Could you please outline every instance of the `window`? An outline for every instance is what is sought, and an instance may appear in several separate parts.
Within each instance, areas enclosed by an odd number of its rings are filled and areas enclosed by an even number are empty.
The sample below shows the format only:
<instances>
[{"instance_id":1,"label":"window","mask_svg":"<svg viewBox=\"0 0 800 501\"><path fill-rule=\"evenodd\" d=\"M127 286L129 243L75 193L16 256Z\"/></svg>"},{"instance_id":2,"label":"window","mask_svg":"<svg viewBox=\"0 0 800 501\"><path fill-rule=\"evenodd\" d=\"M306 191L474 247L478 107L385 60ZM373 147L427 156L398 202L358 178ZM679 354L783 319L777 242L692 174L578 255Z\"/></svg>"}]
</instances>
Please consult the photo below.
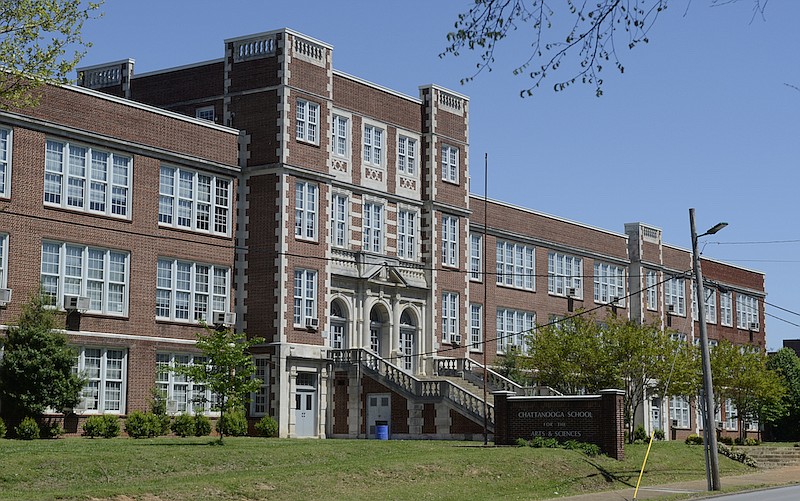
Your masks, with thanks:
<instances>
[{"instance_id":1,"label":"window","mask_svg":"<svg viewBox=\"0 0 800 501\"><path fill-rule=\"evenodd\" d=\"M87 382L81 393L82 400L75 409L90 413L98 413L121 414L125 413L125 396L127 365L127 355L125 349L119 349L87 347L78 347L76 363L73 367L73 372L86 378Z\"/></svg>"},{"instance_id":2,"label":"window","mask_svg":"<svg viewBox=\"0 0 800 501\"><path fill-rule=\"evenodd\" d=\"M345 157L349 156L349 133L350 127L348 118L340 115L333 115L332 120L332 140L331 145L332 153L338 156Z\"/></svg>"},{"instance_id":3,"label":"window","mask_svg":"<svg viewBox=\"0 0 800 501\"><path fill-rule=\"evenodd\" d=\"M737 421L738 419L738 414L735 403L730 399L726 399L724 403L725 420L724 421L724 429L733 431L738 429Z\"/></svg>"},{"instance_id":4,"label":"window","mask_svg":"<svg viewBox=\"0 0 800 501\"><path fill-rule=\"evenodd\" d=\"M477 234L471 233L470 238L469 276L470 280L482 281L482 236Z\"/></svg>"},{"instance_id":5,"label":"window","mask_svg":"<svg viewBox=\"0 0 800 501\"><path fill-rule=\"evenodd\" d=\"M703 291L705 299L705 322L714 324L717 323L716 293L715 289L704 287ZM693 318L699 321L699 314L697 306L697 301L696 294L693 294ZM693 285L693 292L695 291L695 287Z\"/></svg>"},{"instance_id":6,"label":"window","mask_svg":"<svg viewBox=\"0 0 800 501\"><path fill-rule=\"evenodd\" d=\"M515 349L523 353L527 353L526 335L532 332L535 326L535 314L531 312L527 312L509 309L499 309L497 311L497 329L496 333L498 353L508 353L510 349Z\"/></svg>"},{"instance_id":7,"label":"window","mask_svg":"<svg viewBox=\"0 0 800 501\"><path fill-rule=\"evenodd\" d=\"M744 329L754 330L758 330L759 319L758 300L754 297L739 293L738 292L736 302L737 327Z\"/></svg>"},{"instance_id":8,"label":"window","mask_svg":"<svg viewBox=\"0 0 800 501\"><path fill-rule=\"evenodd\" d=\"M268 411L268 403L269 381L268 376L269 360L265 357L254 356L255 373L253 378L260 382L260 386L253 394L251 399L252 405L252 415L266 415Z\"/></svg>"},{"instance_id":9,"label":"window","mask_svg":"<svg viewBox=\"0 0 800 501\"><path fill-rule=\"evenodd\" d=\"M184 366L207 365L206 357L194 354L156 353L156 360L157 369L156 378L156 387L161 397L166 399L168 413L172 414L193 413L207 413L220 410L220 395L214 394L203 385L195 383L185 375L172 372L169 368Z\"/></svg>"},{"instance_id":10,"label":"window","mask_svg":"<svg viewBox=\"0 0 800 501\"><path fill-rule=\"evenodd\" d=\"M442 293L442 342L447 343L459 343L461 338L458 328L459 306L458 307L459 297L458 293L448 292Z\"/></svg>"},{"instance_id":11,"label":"window","mask_svg":"<svg viewBox=\"0 0 800 501\"><path fill-rule=\"evenodd\" d=\"M670 397L670 418L677 421L677 428L690 428L690 408L688 398L678 396Z\"/></svg>"},{"instance_id":12,"label":"window","mask_svg":"<svg viewBox=\"0 0 800 501\"><path fill-rule=\"evenodd\" d=\"M382 167L383 163L383 146L384 130L375 126L364 124L363 144L364 148L363 153L363 161L368 164L379 167Z\"/></svg>"},{"instance_id":13,"label":"window","mask_svg":"<svg viewBox=\"0 0 800 501\"><path fill-rule=\"evenodd\" d=\"M574 291L574 297L579 298L583 298L582 281L583 270L581 258L553 252L548 253L548 293L561 296L570 296Z\"/></svg>"},{"instance_id":14,"label":"window","mask_svg":"<svg viewBox=\"0 0 800 501\"><path fill-rule=\"evenodd\" d=\"M728 291L729 292L720 292L720 321L721 325L726 326L732 326L732 293Z\"/></svg>"},{"instance_id":15,"label":"window","mask_svg":"<svg viewBox=\"0 0 800 501\"><path fill-rule=\"evenodd\" d=\"M295 235L300 238L305 239L316 239L317 213L317 186L311 183L302 181L297 181L296 187L295 226Z\"/></svg>"},{"instance_id":16,"label":"window","mask_svg":"<svg viewBox=\"0 0 800 501\"><path fill-rule=\"evenodd\" d=\"M685 292L684 279L680 278L672 278L665 282L665 303L668 310L678 315L685 316ZM672 309L668 308L672 305Z\"/></svg>"},{"instance_id":17,"label":"window","mask_svg":"<svg viewBox=\"0 0 800 501\"><path fill-rule=\"evenodd\" d=\"M458 266L458 231L459 221L457 217L451 216L442 216L442 264L450 266Z\"/></svg>"},{"instance_id":18,"label":"window","mask_svg":"<svg viewBox=\"0 0 800 501\"><path fill-rule=\"evenodd\" d=\"M449 182L458 183L459 181L459 151L457 148L447 145L442 145L441 150L441 159L442 179Z\"/></svg>"},{"instance_id":19,"label":"window","mask_svg":"<svg viewBox=\"0 0 800 501\"><path fill-rule=\"evenodd\" d=\"M657 310L658 300L657 272L653 270L646 270L646 305L648 310Z\"/></svg>"},{"instance_id":20,"label":"window","mask_svg":"<svg viewBox=\"0 0 800 501\"><path fill-rule=\"evenodd\" d=\"M535 281L534 276L535 272L534 267L534 248L529 246L503 241L498 241L496 248L496 266L497 272L496 283L523 289L534 290Z\"/></svg>"},{"instance_id":21,"label":"window","mask_svg":"<svg viewBox=\"0 0 800 501\"><path fill-rule=\"evenodd\" d=\"M6 234L0 233L0 288L4 288L7 287L7 271L8 249L8 235Z\"/></svg>"},{"instance_id":22,"label":"window","mask_svg":"<svg viewBox=\"0 0 800 501\"><path fill-rule=\"evenodd\" d=\"M215 121L215 110L214 106L203 106L205 107L200 107L195 110L196 118L205 120L213 122Z\"/></svg>"},{"instance_id":23,"label":"window","mask_svg":"<svg viewBox=\"0 0 800 501\"><path fill-rule=\"evenodd\" d=\"M0 197L7 198L11 196L11 150L12 138L11 131L7 129L0 129Z\"/></svg>"},{"instance_id":24,"label":"window","mask_svg":"<svg viewBox=\"0 0 800 501\"><path fill-rule=\"evenodd\" d=\"M332 245L343 248L348 246L349 237L348 234L348 212L349 201L347 195L337 194L332 195L331 225L332 237Z\"/></svg>"},{"instance_id":25,"label":"window","mask_svg":"<svg viewBox=\"0 0 800 501\"><path fill-rule=\"evenodd\" d=\"M47 205L123 218L129 218L129 192L131 188L131 158L88 147L48 139L46 147L44 194L44 203Z\"/></svg>"},{"instance_id":26,"label":"window","mask_svg":"<svg viewBox=\"0 0 800 501\"><path fill-rule=\"evenodd\" d=\"M305 326L306 321L317 318L317 271L305 269L297 269L294 273L294 308L293 319L294 325Z\"/></svg>"},{"instance_id":27,"label":"window","mask_svg":"<svg viewBox=\"0 0 800 501\"><path fill-rule=\"evenodd\" d=\"M416 176L417 140L405 136L399 135L398 140L398 144L397 167L399 172L411 176Z\"/></svg>"},{"instance_id":28,"label":"window","mask_svg":"<svg viewBox=\"0 0 800 501\"><path fill-rule=\"evenodd\" d=\"M318 104L303 100L296 100L296 139L302 141L318 144L318 128L319 106Z\"/></svg>"},{"instance_id":29,"label":"window","mask_svg":"<svg viewBox=\"0 0 800 501\"><path fill-rule=\"evenodd\" d=\"M471 351L483 352L482 339L482 305L478 304L470 304L470 332L469 347Z\"/></svg>"},{"instance_id":30,"label":"window","mask_svg":"<svg viewBox=\"0 0 800 501\"><path fill-rule=\"evenodd\" d=\"M398 226L397 249L398 257L412 260L415 258L416 234L416 213L412 211L401 209L398 213Z\"/></svg>"},{"instance_id":31,"label":"window","mask_svg":"<svg viewBox=\"0 0 800 501\"><path fill-rule=\"evenodd\" d=\"M162 166L160 170L159 225L213 234L228 235L230 231L231 180L180 168Z\"/></svg>"},{"instance_id":32,"label":"window","mask_svg":"<svg viewBox=\"0 0 800 501\"><path fill-rule=\"evenodd\" d=\"M594 262L594 302L604 304L613 303L619 306L624 306L626 294L625 289L625 272L623 267L609 264Z\"/></svg>"},{"instance_id":33,"label":"window","mask_svg":"<svg viewBox=\"0 0 800 501\"><path fill-rule=\"evenodd\" d=\"M64 295L89 297L90 304L87 312L121 316L127 314L127 309L129 253L86 246L54 242L42 242L40 281L43 293L50 305L61 307Z\"/></svg>"},{"instance_id":34,"label":"window","mask_svg":"<svg viewBox=\"0 0 800 501\"><path fill-rule=\"evenodd\" d=\"M363 212L363 226L362 230L363 236L363 249L370 252L381 253L383 248L383 206L377 203L371 202L365 202Z\"/></svg>"},{"instance_id":35,"label":"window","mask_svg":"<svg viewBox=\"0 0 800 501\"><path fill-rule=\"evenodd\" d=\"M213 322L213 311L229 312L230 298L229 269L225 267L161 258L157 262L157 282L156 319L186 322L195 321L203 321L210 324Z\"/></svg>"}]
</instances>

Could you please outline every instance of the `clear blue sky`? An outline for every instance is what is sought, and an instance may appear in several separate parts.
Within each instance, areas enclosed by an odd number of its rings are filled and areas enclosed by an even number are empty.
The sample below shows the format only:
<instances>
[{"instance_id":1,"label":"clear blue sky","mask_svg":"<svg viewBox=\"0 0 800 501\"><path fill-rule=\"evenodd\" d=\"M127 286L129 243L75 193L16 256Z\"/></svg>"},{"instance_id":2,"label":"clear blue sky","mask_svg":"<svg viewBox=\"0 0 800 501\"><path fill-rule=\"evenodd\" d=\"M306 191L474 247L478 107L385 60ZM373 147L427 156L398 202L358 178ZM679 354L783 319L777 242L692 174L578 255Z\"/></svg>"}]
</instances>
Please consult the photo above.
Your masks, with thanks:
<instances>
[{"instance_id":1,"label":"clear blue sky","mask_svg":"<svg viewBox=\"0 0 800 501\"><path fill-rule=\"evenodd\" d=\"M471 192L482 195L484 154L489 154L489 197L621 233L626 222L640 221L662 228L665 242L690 250L688 209L695 206L699 233L723 220L730 225L716 236L706 237L703 255L767 273L768 303L800 314L800 223L799 165L800 161L800 92L784 84L800 86L799 41L796 24L800 16L800 1L770 1L765 19L752 19L751 0L710 8L710 0L671 3L650 34L650 44L619 52L626 74L607 71L602 99L594 96L593 87L578 85L565 92L553 93L551 80L532 98L520 99L519 92L529 81L510 72L529 55L525 27L500 48L494 70L463 86L458 81L473 72L478 54L463 53L459 58L438 58L458 13L469 7L469 0L346 1L166 0L106 1L103 18L86 23L84 35L95 44L81 64L86 66L127 58L136 59L136 74L223 57L223 39L287 27L334 46L334 68L415 97L421 84L436 83L469 96L471 100ZM800 316L767 305L767 345L770 350L781 347L783 339L800 339L800 328L775 317L800 325ZM787 243L746 243L792 241Z\"/></svg>"}]
</instances>

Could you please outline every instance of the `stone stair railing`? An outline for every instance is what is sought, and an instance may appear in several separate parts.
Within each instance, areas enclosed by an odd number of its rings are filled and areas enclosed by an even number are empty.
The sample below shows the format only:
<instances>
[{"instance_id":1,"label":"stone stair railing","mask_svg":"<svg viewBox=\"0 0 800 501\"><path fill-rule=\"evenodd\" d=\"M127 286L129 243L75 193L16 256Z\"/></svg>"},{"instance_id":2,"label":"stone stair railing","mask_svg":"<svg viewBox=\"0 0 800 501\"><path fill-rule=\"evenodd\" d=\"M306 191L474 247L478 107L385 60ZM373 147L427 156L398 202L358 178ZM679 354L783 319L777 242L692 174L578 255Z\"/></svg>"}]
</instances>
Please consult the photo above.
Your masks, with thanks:
<instances>
[{"instance_id":1,"label":"stone stair railing","mask_svg":"<svg viewBox=\"0 0 800 501\"><path fill-rule=\"evenodd\" d=\"M452 358L443 358L435 360L435 371L437 375L460 377L481 388L484 386L483 365L471 359L465 358L458 359ZM547 386L524 387L491 369L486 366L486 375L487 391L510 391L521 396L556 395L561 395L561 393Z\"/></svg>"}]
</instances>

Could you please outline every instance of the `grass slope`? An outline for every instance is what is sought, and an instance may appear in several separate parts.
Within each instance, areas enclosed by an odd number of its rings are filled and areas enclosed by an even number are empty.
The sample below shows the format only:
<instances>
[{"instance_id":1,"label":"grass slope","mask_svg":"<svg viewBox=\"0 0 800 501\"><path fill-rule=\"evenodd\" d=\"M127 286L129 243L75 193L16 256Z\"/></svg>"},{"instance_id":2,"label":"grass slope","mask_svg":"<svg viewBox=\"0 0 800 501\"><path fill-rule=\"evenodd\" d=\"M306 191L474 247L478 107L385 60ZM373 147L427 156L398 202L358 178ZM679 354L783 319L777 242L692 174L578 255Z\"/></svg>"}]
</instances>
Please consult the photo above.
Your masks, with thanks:
<instances>
[{"instance_id":1,"label":"grass slope","mask_svg":"<svg viewBox=\"0 0 800 501\"><path fill-rule=\"evenodd\" d=\"M292 440L245 438L227 438L224 446L209 445L210 438L113 439L109 440L72 438L57 440L22 441L0 440L0 499L85 499L148 500L216 499L239 500L262 499L459 499L544 499L635 485L647 445L626 446L626 461L618 461L605 457L590 458L577 451L507 447L485 447L467 442L334 440ZM674 442L654 443L642 485L705 478L703 447ZM749 472L749 468L720 456L720 467L723 475Z\"/></svg>"}]
</instances>

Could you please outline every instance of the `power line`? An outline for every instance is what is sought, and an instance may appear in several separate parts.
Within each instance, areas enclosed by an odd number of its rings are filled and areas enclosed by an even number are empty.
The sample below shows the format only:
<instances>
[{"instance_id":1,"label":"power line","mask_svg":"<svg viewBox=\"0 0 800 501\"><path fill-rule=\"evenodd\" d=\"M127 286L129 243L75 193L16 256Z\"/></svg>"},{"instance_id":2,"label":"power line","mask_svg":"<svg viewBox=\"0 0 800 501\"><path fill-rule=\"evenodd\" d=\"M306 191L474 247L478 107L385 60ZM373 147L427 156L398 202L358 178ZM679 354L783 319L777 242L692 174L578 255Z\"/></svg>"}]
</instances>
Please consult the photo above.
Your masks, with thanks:
<instances>
[{"instance_id":1,"label":"power line","mask_svg":"<svg viewBox=\"0 0 800 501\"><path fill-rule=\"evenodd\" d=\"M795 323L769 313L765 312L765 315L770 317L781 321L788 324L792 325L796 327L800 327L800 324Z\"/></svg>"}]
</instances>

